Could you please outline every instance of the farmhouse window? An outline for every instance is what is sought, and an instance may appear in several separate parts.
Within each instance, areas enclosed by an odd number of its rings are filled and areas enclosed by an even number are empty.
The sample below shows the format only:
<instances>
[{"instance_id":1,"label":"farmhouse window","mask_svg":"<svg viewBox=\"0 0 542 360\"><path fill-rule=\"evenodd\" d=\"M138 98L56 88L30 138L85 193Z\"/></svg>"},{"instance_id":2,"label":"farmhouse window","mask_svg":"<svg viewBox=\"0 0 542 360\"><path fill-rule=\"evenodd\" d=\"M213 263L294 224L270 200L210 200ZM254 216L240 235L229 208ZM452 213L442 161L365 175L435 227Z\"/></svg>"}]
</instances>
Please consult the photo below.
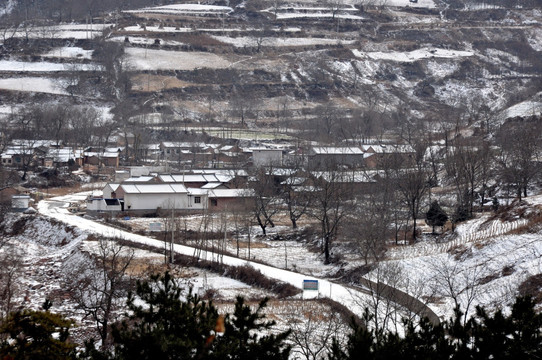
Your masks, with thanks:
<instances>
[{"instance_id":1,"label":"farmhouse window","mask_svg":"<svg viewBox=\"0 0 542 360\"><path fill-rule=\"evenodd\" d=\"M200 204L201 202L201 198L200 196L196 196L195 198L194 196L194 203L196 204Z\"/></svg>"},{"instance_id":2,"label":"farmhouse window","mask_svg":"<svg viewBox=\"0 0 542 360\"><path fill-rule=\"evenodd\" d=\"M210 201L212 206L216 206L218 205L217 203L217 199L211 199Z\"/></svg>"}]
</instances>

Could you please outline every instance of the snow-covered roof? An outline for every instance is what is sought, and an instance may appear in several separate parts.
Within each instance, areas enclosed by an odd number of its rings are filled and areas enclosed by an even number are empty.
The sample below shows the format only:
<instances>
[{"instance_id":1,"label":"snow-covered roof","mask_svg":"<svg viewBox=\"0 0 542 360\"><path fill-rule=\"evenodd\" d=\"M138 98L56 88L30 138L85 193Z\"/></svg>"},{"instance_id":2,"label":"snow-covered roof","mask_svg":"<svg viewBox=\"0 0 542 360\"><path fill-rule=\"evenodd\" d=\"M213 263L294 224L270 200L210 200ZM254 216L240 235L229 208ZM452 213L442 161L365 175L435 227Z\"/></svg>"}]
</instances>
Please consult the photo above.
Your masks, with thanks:
<instances>
[{"instance_id":1,"label":"snow-covered roof","mask_svg":"<svg viewBox=\"0 0 542 360\"><path fill-rule=\"evenodd\" d=\"M119 188L120 184L121 183L108 183L104 188L104 189L108 187L114 192Z\"/></svg>"},{"instance_id":2,"label":"snow-covered roof","mask_svg":"<svg viewBox=\"0 0 542 360\"><path fill-rule=\"evenodd\" d=\"M151 181L155 178L152 176L133 176L135 177L131 177L123 181L123 183L129 183L131 182L142 183Z\"/></svg>"},{"instance_id":3,"label":"snow-covered roof","mask_svg":"<svg viewBox=\"0 0 542 360\"><path fill-rule=\"evenodd\" d=\"M197 196L207 196L208 194L208 190L199 188L187 188L188 192L188 195Z\"/></svg>"},{"instance_id":4,"label":"snow-covered roof","mask_svg":"<svg viewBox=\"0 0 542 360\"><path fill-rule=\"evenodd\" d=\"M362 145L361 148L365 151L371 151L371 150L376 153L410 153L415 152L412 146L410 145L402 145L397 144L393 145Z\"/></svg>"},{"instance_id":5,"label":"snow-covered roof","mask_svg":"<svg viewBox=\"0 0 542 360\"><path fill-rule=\"evenodd\" d=\"M363 151L358 147L313 147L312 150L315 154L336 155L359 155L363 154Z\"/></svg>"},{"instance_id":6,"label":"snow-covered roof","mask_svg":"<svg viewBox=\"0 0 542 360\"><path fill-rule=\"evenodd\" d=\"M350 182L357 183L376 182L375 177L379 172L377 169L372 171L357 171L335 172L330 172L324 171L316 172L312 172L313 176L324 179L325 181L329 181L333 179L338 182Z\"/></svg>"},{"instance_id":7,"label":"snow-covered roof","mask_svg":"<svg viewBox=\"0 0 542 360\"><path fill-rule=\"evenodd\" d=\"M205 147L206 144L202 142L172 142L166 141L161 143L163 147L170 148L191 148L198 147L200 148Z\"/></svg>"},{"instance_id":8,"label":"snow-covered roof","mask_svg":"<svg viewBox=\"0 0 542 360\"><path fill-rule=\"evenodd\" d=\"M11 142L14 146L18 146L30 148L45 147L56 146L56 142L52 140L41 140L21 139L13 139Z\"/></svg>"},{"instance_id":9,"label":"snow-covered roof","mask_svg":"<svg viewBox=\"0 0 542 360\"><path fill-rule=\"evenodd\" d=\"M211 182L202 186L201 189L214 189L224 184L221 183L219 182Z\"/></svg>"},{"instance_id":10,"label":"snow-covered roof","mask_svg":"<svg viewBox=\"0 0 542 360\"><path fill-rule=\"evenodd\" d=\"M119 157L119 153L117 152L106 152L101 155L101 156L105 158L117 158Z\"/></svg>"},{"instance_id":11,"label":"snow-covered roof","mask_svg":"<svg viewBox=\"0 0 542 360\"><path fill-rule=\"evenodd\" d=\"M7 148L3 154L7 157L10 157L14 155L18 155L22 154L31 155L33 154L33 149L19 146L11 146Z\"/></svg>"},{"instance_id":12,"label":"snow-covered roof","mask_svg":"<svg viewBox=\"0 0 542 360\"><path fill-rule=\"evenodd\" d=\"M124 147L106 147L104 150L105 153L109 153L120 152L124 151Z\"/></svg>"},{"instance_id":13,"label":"snow-covered roof","mask_svg":"<svg viewBox=\"0 0 542 360\"><path fill-rule=\"evenodd\" d=\"M282 152L282 149L273 148L261 147L252 147L249 149L253 152L257 151L260 152L267 152L265 151L272 152Z\"/></svg>"},{"instance_id":14,"label":"snow-covered roof","mask_svg":"<svg viewBox=\"0 0 542 360\"><path fill-rule=\"evenodd\" d=\"M201 182L205 183L214 182L221 182L214 174L163 174L159 176L160 180L165 183L173 183L194 182Z\"/></svg>"},{"instance_id":15,"label":"snow-covered roof","mask_svg":"<svg viewBox=\"0 0 542 360\"><path fill-rule=\"evenodd\" d=\"M121 187L125 194L165 194L184 193L188 192L185 186L181 184L122 184Z\"/></svg>"},{"instance_id":16,"label":"snow-covered roof","mask_svg":"<svg viewBox=\"0 0 542 360\"><path fill-rule=\"evenodd\" d=\"M253 196L254 192L252 189L214 189L209 191L208 196L211 198L227 198L248 197Z\"/></svg>"},{"instance_id":17,"label":"snow-covered roof","mask_svg":"<svg viewBox=\"0 0 542 360\"><path fill-rule=\"evenodd\" d=\"M46 156L49 157L54 158L52 159L56 162L67 162L75 157L72 150L69 148L58 148L60 149L49 148Z\"/></svg>"}]
</instances>

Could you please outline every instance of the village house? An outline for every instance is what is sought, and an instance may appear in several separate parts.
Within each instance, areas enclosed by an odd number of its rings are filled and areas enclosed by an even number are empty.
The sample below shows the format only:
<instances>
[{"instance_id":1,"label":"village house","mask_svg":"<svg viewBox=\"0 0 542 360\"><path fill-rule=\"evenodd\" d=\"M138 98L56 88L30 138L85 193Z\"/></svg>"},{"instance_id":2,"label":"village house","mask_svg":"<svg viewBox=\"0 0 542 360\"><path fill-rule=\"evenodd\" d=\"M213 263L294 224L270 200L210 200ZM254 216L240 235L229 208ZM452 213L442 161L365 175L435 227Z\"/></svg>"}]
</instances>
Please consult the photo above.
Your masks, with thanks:
<instances>
[{"instance_id":1,"label":"village house","mask_svg":"<svg viewBox=\"0 0 542 360\"><path fill-rule=\"evenodd\" d=\"M235 176L226 171L211 172L202 170L199 174L166 174L141 176L128 178L121 182L114 182L106 184L102 191L102 196L90 196L87 200L87 212L91 214L128 212L135 215L156 214L171 209L186 211L200 211L212 206L216 208L229 207L239 203L245 204L245 200L250 193L243 189L229 189L226 184L234 180ZM246 176L246 172L240 171L238 172ZM225 190L237 190L235 191L223 191Z\"/></svg>"},{"instance_id":2,"label":"village house","mask_svg":"<svg viewBox=\"0 0 542 360\"><path fill-rule=\"evenodd\" d=\"M308 156L308 167L314 169L324 169L330 166L343 165L352 168L356 168L363 167L365 163L364 160L364 151L358 147L329 147L315 146L310 148Z\"/></svg>"},{"instance_id":3,"label":"village house","mask_svg":"<svg viewBox=\"0 0 542 360\"><path fill-rule=\"evenodd\" d=\"M415 151L413 147L409 145L388 144L376 145L363 145L360 147L365 154L365 163L368 168L375 168L382 167L384 164L392 162L398 163L407 166L413 164L415 156Z\"/></svg>"},{"instance_id":4,"label":"village house","mask_svg":"<svg viewBox=\"0 0 542 360\"><path fill-rule=\"evenodd\" d=\"M256 148L251 148L252 154L252 162L255 167L268 166L282 166L282 156L283 150L279 148L272 148L258 147Z\"/></svg>"},{"instance_id":5,"label":"village house","mask_svg":"<svg viewBox=\"0 0 542 360\"><path fill-rule=\"evenodd\" d=\"M253 190L249 189L213 189L208 192L209 204L209 211L217 211L228 210L230 211L247 209L249 200L254 194Z\"/></svg>"}]
</instances>

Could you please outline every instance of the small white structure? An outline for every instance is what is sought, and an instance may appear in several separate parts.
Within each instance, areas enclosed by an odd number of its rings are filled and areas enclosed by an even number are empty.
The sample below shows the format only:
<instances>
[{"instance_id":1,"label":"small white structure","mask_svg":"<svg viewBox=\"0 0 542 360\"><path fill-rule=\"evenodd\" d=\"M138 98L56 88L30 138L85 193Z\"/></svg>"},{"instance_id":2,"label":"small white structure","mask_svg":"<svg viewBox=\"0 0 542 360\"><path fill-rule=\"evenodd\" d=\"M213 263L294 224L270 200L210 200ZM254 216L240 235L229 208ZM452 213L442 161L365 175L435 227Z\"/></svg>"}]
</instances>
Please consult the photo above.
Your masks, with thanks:
<instances>
[{"instance_id":1,"label":"small white structure","mask_svg":"<svg viewBox=\"0 0 542 360\"><path fill-rule=\"evenodd\" d=\"M17 212L22 212L26 211L29 207L30 197L29 195L13 195L12 198L12 211Z\"/></svg>"},{"instance_id":2,"label":"small white structure","mask_svg":"<svg viewBox=\"0 0 542 360\"><path fill-rule=\"evenodd\" d=\"M87 200L87 211L92 212L118 212L122 211L122 205L119 199L99 198L88 197Z\"/></svg>"},{"instance_id":3,"label":"small white structure","mask_svg":"<svg viewBox=\"0 0 542 360\"><path fill-rule=\"evenodd\" d=\"M182 184L174 183L176 184L123 184L119 187L124 195L124 211L133 211L152 212L158 209L187 209L189 204L188 197L188 189Z\"/></svg>"},{"instance_id":4,"label":"small white structure","mask_svg":"<svg viewBox=\"0 0 542 360\"><path fill-rule=\"evenodd\" d=\"M260 166L267 166L271 165L278 166L282 165L282 149L258 148L252 148L252 155L253 165L257 167Z\"/></svg>"},{"instance_id":5,"label":"small white structure","mask_svg":"<svg viewBox=\"0 0 542 360\"><path fill-rule=\"evenodd\" d=\"M119 182L119 183L129 178L130 178L130 171L126 170L116 170L115 172L115 176L114 178L115 182Z\"/></svg>"}]
</instances>

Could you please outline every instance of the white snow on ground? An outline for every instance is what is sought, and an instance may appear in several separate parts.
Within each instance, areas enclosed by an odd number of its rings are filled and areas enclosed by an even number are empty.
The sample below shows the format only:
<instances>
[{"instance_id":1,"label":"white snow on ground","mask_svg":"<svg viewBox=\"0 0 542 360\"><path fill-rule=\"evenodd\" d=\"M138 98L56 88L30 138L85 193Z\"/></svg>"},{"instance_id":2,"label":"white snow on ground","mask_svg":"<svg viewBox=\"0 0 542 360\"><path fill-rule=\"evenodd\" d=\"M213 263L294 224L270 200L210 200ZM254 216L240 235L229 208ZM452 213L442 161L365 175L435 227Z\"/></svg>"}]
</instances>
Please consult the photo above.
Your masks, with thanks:
<instances>
[{"instance_id":1,"label":"white snow on ground","mask_svg":"<svg viewBox=\"0 0 542 360\"><path fill-rule=\"evenodd\" d=\"M151 38L143 37L139 37L129 36L128 39L130 44L145 45L154 45L156 37L149 37ZM171 46L181 46L186 44L178 41L166 40L161 39L157 38L160 40L160 45ZM126 36L119 36L117 37L112 37L107 40L109 41L120 42L125 43Z\"/></svg>"},{"instance_id":2,"label":"white snow on ground","mask_svg":"<svg viewBox=\"0 0 542 360\"><path fill-rule=\"evenodd\" d=\"M441 79L452 74L458 70L458 64L454 62L447 61L443 61L429 60L426 65L429 72L437 79Z\"/></svg>"},{"instance_id":3,"label":"white snow on ground","mask_svg":"<svg viewBox=\"0 0 542 360\"><path fill-rule=\"evenodd\" d=\"M364 53L358 50L352 50L353 54L358 57L368 57L374 60L388 60L402 62L413 62L421 59L440 58L448 58L452 59L455 58L473 56L474 52L468 51L450 50L434 48L424 48L406 52L370 52Z\"/></svg>"},{"instance_id":4,"label":"white snow on ground","mask_svg":"<svg viewBox=\"0 0 542 360\"><path fill-rule=\"evenodd\" d=\"M123 12L130 13L150 13L173 14L215 14L228 13L234 10L231 7L225 6L208 5L196 4L174 4L170 5L146 8L134 10L127 10Z\"/></svg>"},{"instance_id":5,"label":"white snow on ground","mask_svg":"<svg viewBox=\"0 0 542 360\"><path fill-rule=\"evenodd\" d=\"M261 46L277 47L292 46L302 46L325 45L354 44L357 40L347 40L323 38L284 38L268 37L259 39L255 37L239 37L217 36L211 36L219 41L239 47L249 46L253 47L257 46L259 41Z\"/></svg>"},{"instance_id":6,"label":"white snow on ground","mask_svg":"<svg viewBox=\"0 0 542 360\"><path fill-rule=\"evenodd\" d=\"M38 203L38 208L41 214L49 216L62 222L76 227L84 231L111 237L119 237L126 240L161 248L163 247L163 241L158 240L109 227L105 225L83 218L75 216L69 213L67 209L70 202L83 201L89 193L80 193L77 194L58 197L48 200L43 200ZM288 283L298 288L302 288L303 280L308 278L315 279L313 277L290 271L284 270L234 257L226 256L221 256L217 254L202 250L200 253L200 258L211 261L220 261L227 265L234 266L240 266L249 265L257 269L264 275L271 278ZM319 279L321 296L328 297L344 305L358 315L362 315L364 306L360 306L360 302L369 296L364 293L327 280ZM176 244L174 247L175 252L191 256L194 254L194 248Z\"/></svg>"},{"instance_id":7,"label":"white snow on ground","mask_svg":"<svg viewBox=\"0 0 542 360\"><path fill-rule=\"evenodd\" d=\"M454 304L447 291L446 280L453 284L454 290L459 293L459 302L464 312L468 303L467 295L471 289L475 291L469 310L471 316L476 305L485 306L489 309L505 308L511 304L517 294L517 286L528 277L542 272L542 239L538 233L528 233L514 234L514 231L527 223L527 219L519 219L509 222L505 222L498 219L490 219L487 214L459 226L456 230L457 237L453 240L440 244L427 240L408 247L394 249L388 253L390 259L384 262L384 266L399 266L403 278L419 284L425 284L420 295L437 300L428 305L442 318L452 317ZM407 292L413 292L404 281L402 289ZM468 282L473 286L469 289L463 289ZM439 273L448 275L437 275Z\"/></svg>"},{"instance_id":8,"label":"white snow on ground","mask_svg":"<svg viewBox=\"0 0 542 360\"><path fill-rule=\"evenodd\" d=\"M512 118L518 116L529 116L538 115L542 113L542 93L539 93L533 97L538 100L528 100L517 104L510 107L502 112L499 117L504 119L508 118Z\"/></svg>"},{"instance_id":9,"label":"white snow on ground","mask_svg":"<svg viewBox=\"0 0 542 360\"><path fill-rule=\"evenodd\" d=\"M103 30L112 26L111 24L67 24L65 25L30 27L25 29L21 27L17 29L7 30L6 33L16 38L21 38L44 39L48 38L53 39L90 39L103 35Z\"/></svg>"},{"instance_id":10,"label":"white snow on ground","mask_svg":"<svg viewBox=\"0 0 542 360\"><path fill-rule=\"evenodd\" d=\"M93 50L85 50L79 47L57 47L46 53L41 56L47 57L66 58L92 59Z\"/></svg>"},{"instance_id":11,"label":"white snow on ground","mask_svg":"<svg viewBox=\"0 0 542 360\"><path fill-rule=\"evenodd\" d=\"M44 77L18 77L14 78L6 78L0 79L0 89L17 91L49 93L53 94L66 95L68 94L59 83L58 80Z\"/></svg>"},{"instance_id":12,"label":"white snow on ground","mask_svg":"<svg viewBox=\"0 0 542 360\"><path fill-rule=\"evenodd\" d=\"M276 18L279 20L287 19L304 18L333 18L357 20L363 20L364 18L360 16L356 15L348 14L337 14L333 15L332 13L277 13Z\"/></svg>"},{"instance_id":13,"label":"white snow on ground","mask_svg":"<svg viewBox=\"0 0 542 360\"><path fill-rule=\"evenodd\" d=\"M170 27L166 26L162 27L156 26L147 26L143 27L138 25L134 25L132 26L127 26L123 28L119 29L129 32L144 32L142 31L149 32L167 33L186 32L190 32L195 31L191 28L185 27L177 28L179 27Z\"/></svg>"},{"instance_id":14,"label":"white snow on ground","mask_svg":"<svg viewBox=\"0 0 542 360\"><path fill-rule=\"evenodd\" d=\"M143 27L139 25L135 25L131 26L127 26L123 28L119 29L131 33L135 32L160 33L184 33L197 31L200 32L218 32L222 33L227 32L246 32L255 30L256 29L244 27L246 28L198 28L184 27L152 26L147 26ZM282 29L285 32L299 32L302 30L297 27L287 27Z\"/></svg>"},{"instance_id":15,"label":"white snow on ground","mask_svg":"<svg viewBox=\"0 0 542 360\"><path fill-rule=\"evenodd\" d=\"M415 3L411 2L408 0L386 0L385 3L386 6L403 7L408 7L429 8L434 8L435 4L433 0L419 0Z\"/></svg>"},{"instance_id":16,"label":"white snow on ground","mask_svg":"<svg viewBox=\"0 0 542 360\"><path fill-rule=\"evenodd\" d=\"M47 62L27 62L8 60L0 60L0 71L11 72L52 72L75 71L87 71L98 70L101 68L97 65L87 64L67 64Z\"/></svg>"},{"instance_id":17,"label":"white snow on ground","mask_svg":"<svg viewBox=\"0 0 542 360\"><path fill-rule=\"evenodd\" d=\"M231 63L225 59L215 54L203 52L186 52L148 49L134 48L127 48L126 53L128 57L129 64L136 70L192 70L196 68L223 68L229 66Z\"/></svg>"},{"instance_id":18,"label":"white snow on ground","mask_svg":"<svg viewBox=\"0 0 542 360\"><path fill-rule=\"evenodd\" d=\"M538 27L534 27L534 28L527 30L525 30L526 35L528 36L527 39L528 42L533 49L534 50L539 52L542 51L542 29Z\"/></svg>"}]
</instances>

